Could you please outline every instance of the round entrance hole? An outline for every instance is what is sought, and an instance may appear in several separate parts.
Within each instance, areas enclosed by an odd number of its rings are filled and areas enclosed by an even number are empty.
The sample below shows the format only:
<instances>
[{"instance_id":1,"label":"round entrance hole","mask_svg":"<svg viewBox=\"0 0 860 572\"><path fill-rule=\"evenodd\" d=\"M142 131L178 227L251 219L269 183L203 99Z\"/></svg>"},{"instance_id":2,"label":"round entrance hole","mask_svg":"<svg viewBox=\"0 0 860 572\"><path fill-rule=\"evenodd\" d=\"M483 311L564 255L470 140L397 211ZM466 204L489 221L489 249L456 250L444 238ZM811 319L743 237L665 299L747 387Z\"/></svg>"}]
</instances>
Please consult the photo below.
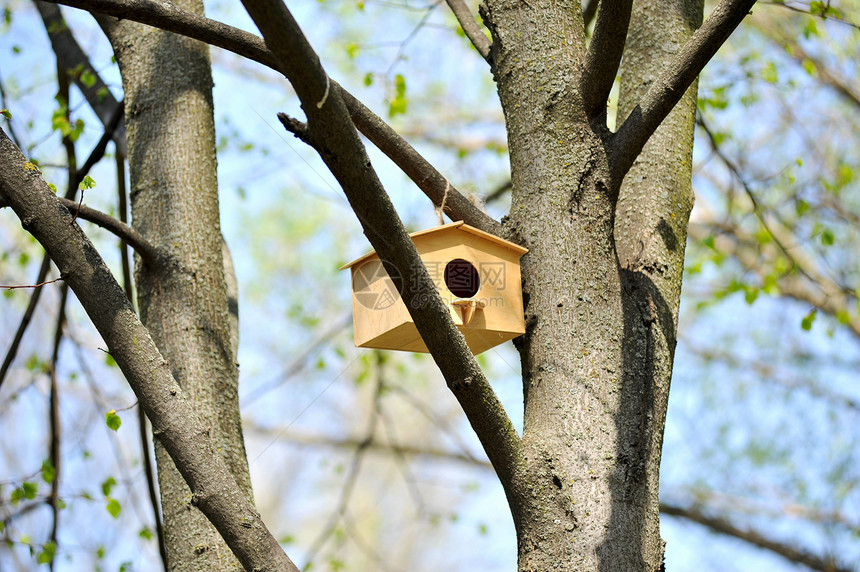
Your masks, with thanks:
<instances>
[{"instance_id":1,"label":"round entrance hole","mask_svg":"<svg viewBox=\"0 0 860 572\"><path fill-rule=\"evenodd\" d=\"M469 262L463 259L454 259L447 264L444 271L444 281L449 290L456 296L460 298L471 298L477 293L480 287L480 279L478 270Z\"/></svg>"}]
</instances>

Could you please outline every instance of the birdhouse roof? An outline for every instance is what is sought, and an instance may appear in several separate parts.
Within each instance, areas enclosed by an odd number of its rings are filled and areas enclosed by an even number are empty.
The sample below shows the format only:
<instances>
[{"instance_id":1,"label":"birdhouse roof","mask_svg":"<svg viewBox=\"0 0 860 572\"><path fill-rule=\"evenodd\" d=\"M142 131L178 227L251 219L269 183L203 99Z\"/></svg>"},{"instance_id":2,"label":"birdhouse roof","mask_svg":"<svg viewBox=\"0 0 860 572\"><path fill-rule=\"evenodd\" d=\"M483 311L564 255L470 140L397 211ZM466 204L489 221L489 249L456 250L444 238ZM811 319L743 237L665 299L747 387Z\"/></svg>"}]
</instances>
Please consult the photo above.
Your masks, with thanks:
<instances>
[{"instance_id":1,"label":"birdhouse roof","mask_svg":"<svg viewBox=\"0 0 860 572\"><path fill-rule=\"evenodd\" d=\"M519 255L525 254L529 250L514 243L501 238L468 225L461 221L454 222L409 234L414 241L422 237L437 233L453 230L460 232L464 232L490 242L498 244L509 249ZM362 262L377 254L374 250L342 266L339 270L344 270Z\"/></svg>"}]
</instances>

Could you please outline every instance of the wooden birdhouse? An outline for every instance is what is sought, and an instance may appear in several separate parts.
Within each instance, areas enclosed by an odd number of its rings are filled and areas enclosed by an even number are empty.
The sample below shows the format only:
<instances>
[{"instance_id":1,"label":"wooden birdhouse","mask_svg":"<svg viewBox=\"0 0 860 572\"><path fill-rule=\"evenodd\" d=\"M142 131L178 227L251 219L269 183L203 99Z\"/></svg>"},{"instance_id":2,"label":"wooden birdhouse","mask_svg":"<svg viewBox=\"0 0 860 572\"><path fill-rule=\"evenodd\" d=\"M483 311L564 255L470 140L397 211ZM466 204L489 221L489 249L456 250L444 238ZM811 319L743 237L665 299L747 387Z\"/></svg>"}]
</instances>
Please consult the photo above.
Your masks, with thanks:
<instances>
[{"instance_id":1,"label":"wooden birdhouse","mask_svg":"<svg viewBox=\"0 0 860 572\"><path fill-rule=\"evenodd\" d=\"M463 333L472 352L476 355L525 333L520 267L520 259L527 249L472 227L461 221L410 234L415 246L459 330ZM376 252L371 252L341 267L351 269L352 277L355 345L360 347L421 352L429 352L398 292L397 281L414 279L409 276L400 276L394 268L380 259Z\"/></svg>"}]
</instances>

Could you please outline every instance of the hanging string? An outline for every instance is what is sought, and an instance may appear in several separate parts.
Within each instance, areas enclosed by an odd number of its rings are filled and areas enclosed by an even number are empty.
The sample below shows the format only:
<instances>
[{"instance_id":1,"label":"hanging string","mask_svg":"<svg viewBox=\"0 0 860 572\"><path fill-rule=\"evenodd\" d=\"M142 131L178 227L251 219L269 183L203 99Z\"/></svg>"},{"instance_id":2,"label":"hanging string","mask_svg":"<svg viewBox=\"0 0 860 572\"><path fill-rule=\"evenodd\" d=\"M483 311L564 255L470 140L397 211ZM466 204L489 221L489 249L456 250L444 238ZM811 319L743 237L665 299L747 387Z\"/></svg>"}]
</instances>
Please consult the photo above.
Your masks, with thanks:
<instances>
[{"instance_id":1,"label":"hanging string","mask_svg":"<svg viewBox=\"0 0 860 572\"><path fill-rule=\"evenodd\" d=\"M440 226L446 224L444 223L443 214L444 210L448 196L449 191L451 187L450 182L446 179L446 185L443 197L441 202L439 206L435 208L438 219L438 223Z\"/></svg>"}]
</instances>

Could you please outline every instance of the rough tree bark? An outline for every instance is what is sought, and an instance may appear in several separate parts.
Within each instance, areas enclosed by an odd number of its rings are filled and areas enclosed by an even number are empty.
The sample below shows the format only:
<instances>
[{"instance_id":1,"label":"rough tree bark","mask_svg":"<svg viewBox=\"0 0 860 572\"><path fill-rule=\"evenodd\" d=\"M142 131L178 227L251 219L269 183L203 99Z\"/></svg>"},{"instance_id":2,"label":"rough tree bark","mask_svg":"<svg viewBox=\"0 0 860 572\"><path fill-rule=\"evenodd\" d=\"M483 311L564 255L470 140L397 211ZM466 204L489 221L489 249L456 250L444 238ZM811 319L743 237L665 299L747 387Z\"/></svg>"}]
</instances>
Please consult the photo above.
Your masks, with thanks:
<instances>
[{"instance_id":1,"label":"rough tree bark","mask_svg":"<svg viewBox=\"0 0 860 572\"><path fill-rule=\"evenodd\" d=\"M622 398L627 404L619 419L626 423L629 435L638 435L628 454L639 464L639 480L631 491L635 505L642 508L629 524L639 529L644 570L658 570L661 564L664 546L659 534L659 474L665 419L674 355L688 221L694 200L691 180L697 85L695 81L647 143L624 179L617 206L614 232L624 292L625 338ZM643 0L635 3L622 67L618 118L627 118L661 71L666 59L677 53L702 22L703 0Z\"/></svg>"},{"instance_id":2,"label":"rough tree bark","mask_svg":"<svg viewBox=\"0 0 860 572\"><path fill-rule=\"evenodd\" d=\"M692 87L665 124L647 146L620 188L618 158L608 154L610 134L605 127L605 103L622 48L625 56L619 124L629 115L701 21L702 2L636 2L626 47L623 36L630 4L601 1L594 37L586 55L579 1L566 2L488 3L484 15L493 33L494 71L508 127L512 177L512 209L505 223L508 234L531 249L522 262L528 333L516 342L522 356L525 404L523 443L530 503L512 507L519 538L519 570L659 570L664 550L659 534L658 479L662 439L674 347L687 221L692 203L690 182L696 89Z\"/></svg>"},{"instance_id":3,"label":"rough tree bark","mask_svg":"<svg viewBox=\"0 0 860 572\"><path fill-rule=\"evenodd\" d=\"M123 80L128 137L133 227L166 255L166 265L136 259L136 281L141 318L171 367L171 371L191 399L248 500L254 504L238 409L238 372L230 324L219 216L211 69L207 44L129 21L101 17L100 22L113 45ZM190 506L190 490L163 447L155 445L169 569L174 570L217 570L241 568L225 543L201 512ZM194 13L203 14L202 1L186 0L175 5Z\"/></svg>"}]
</instances>

